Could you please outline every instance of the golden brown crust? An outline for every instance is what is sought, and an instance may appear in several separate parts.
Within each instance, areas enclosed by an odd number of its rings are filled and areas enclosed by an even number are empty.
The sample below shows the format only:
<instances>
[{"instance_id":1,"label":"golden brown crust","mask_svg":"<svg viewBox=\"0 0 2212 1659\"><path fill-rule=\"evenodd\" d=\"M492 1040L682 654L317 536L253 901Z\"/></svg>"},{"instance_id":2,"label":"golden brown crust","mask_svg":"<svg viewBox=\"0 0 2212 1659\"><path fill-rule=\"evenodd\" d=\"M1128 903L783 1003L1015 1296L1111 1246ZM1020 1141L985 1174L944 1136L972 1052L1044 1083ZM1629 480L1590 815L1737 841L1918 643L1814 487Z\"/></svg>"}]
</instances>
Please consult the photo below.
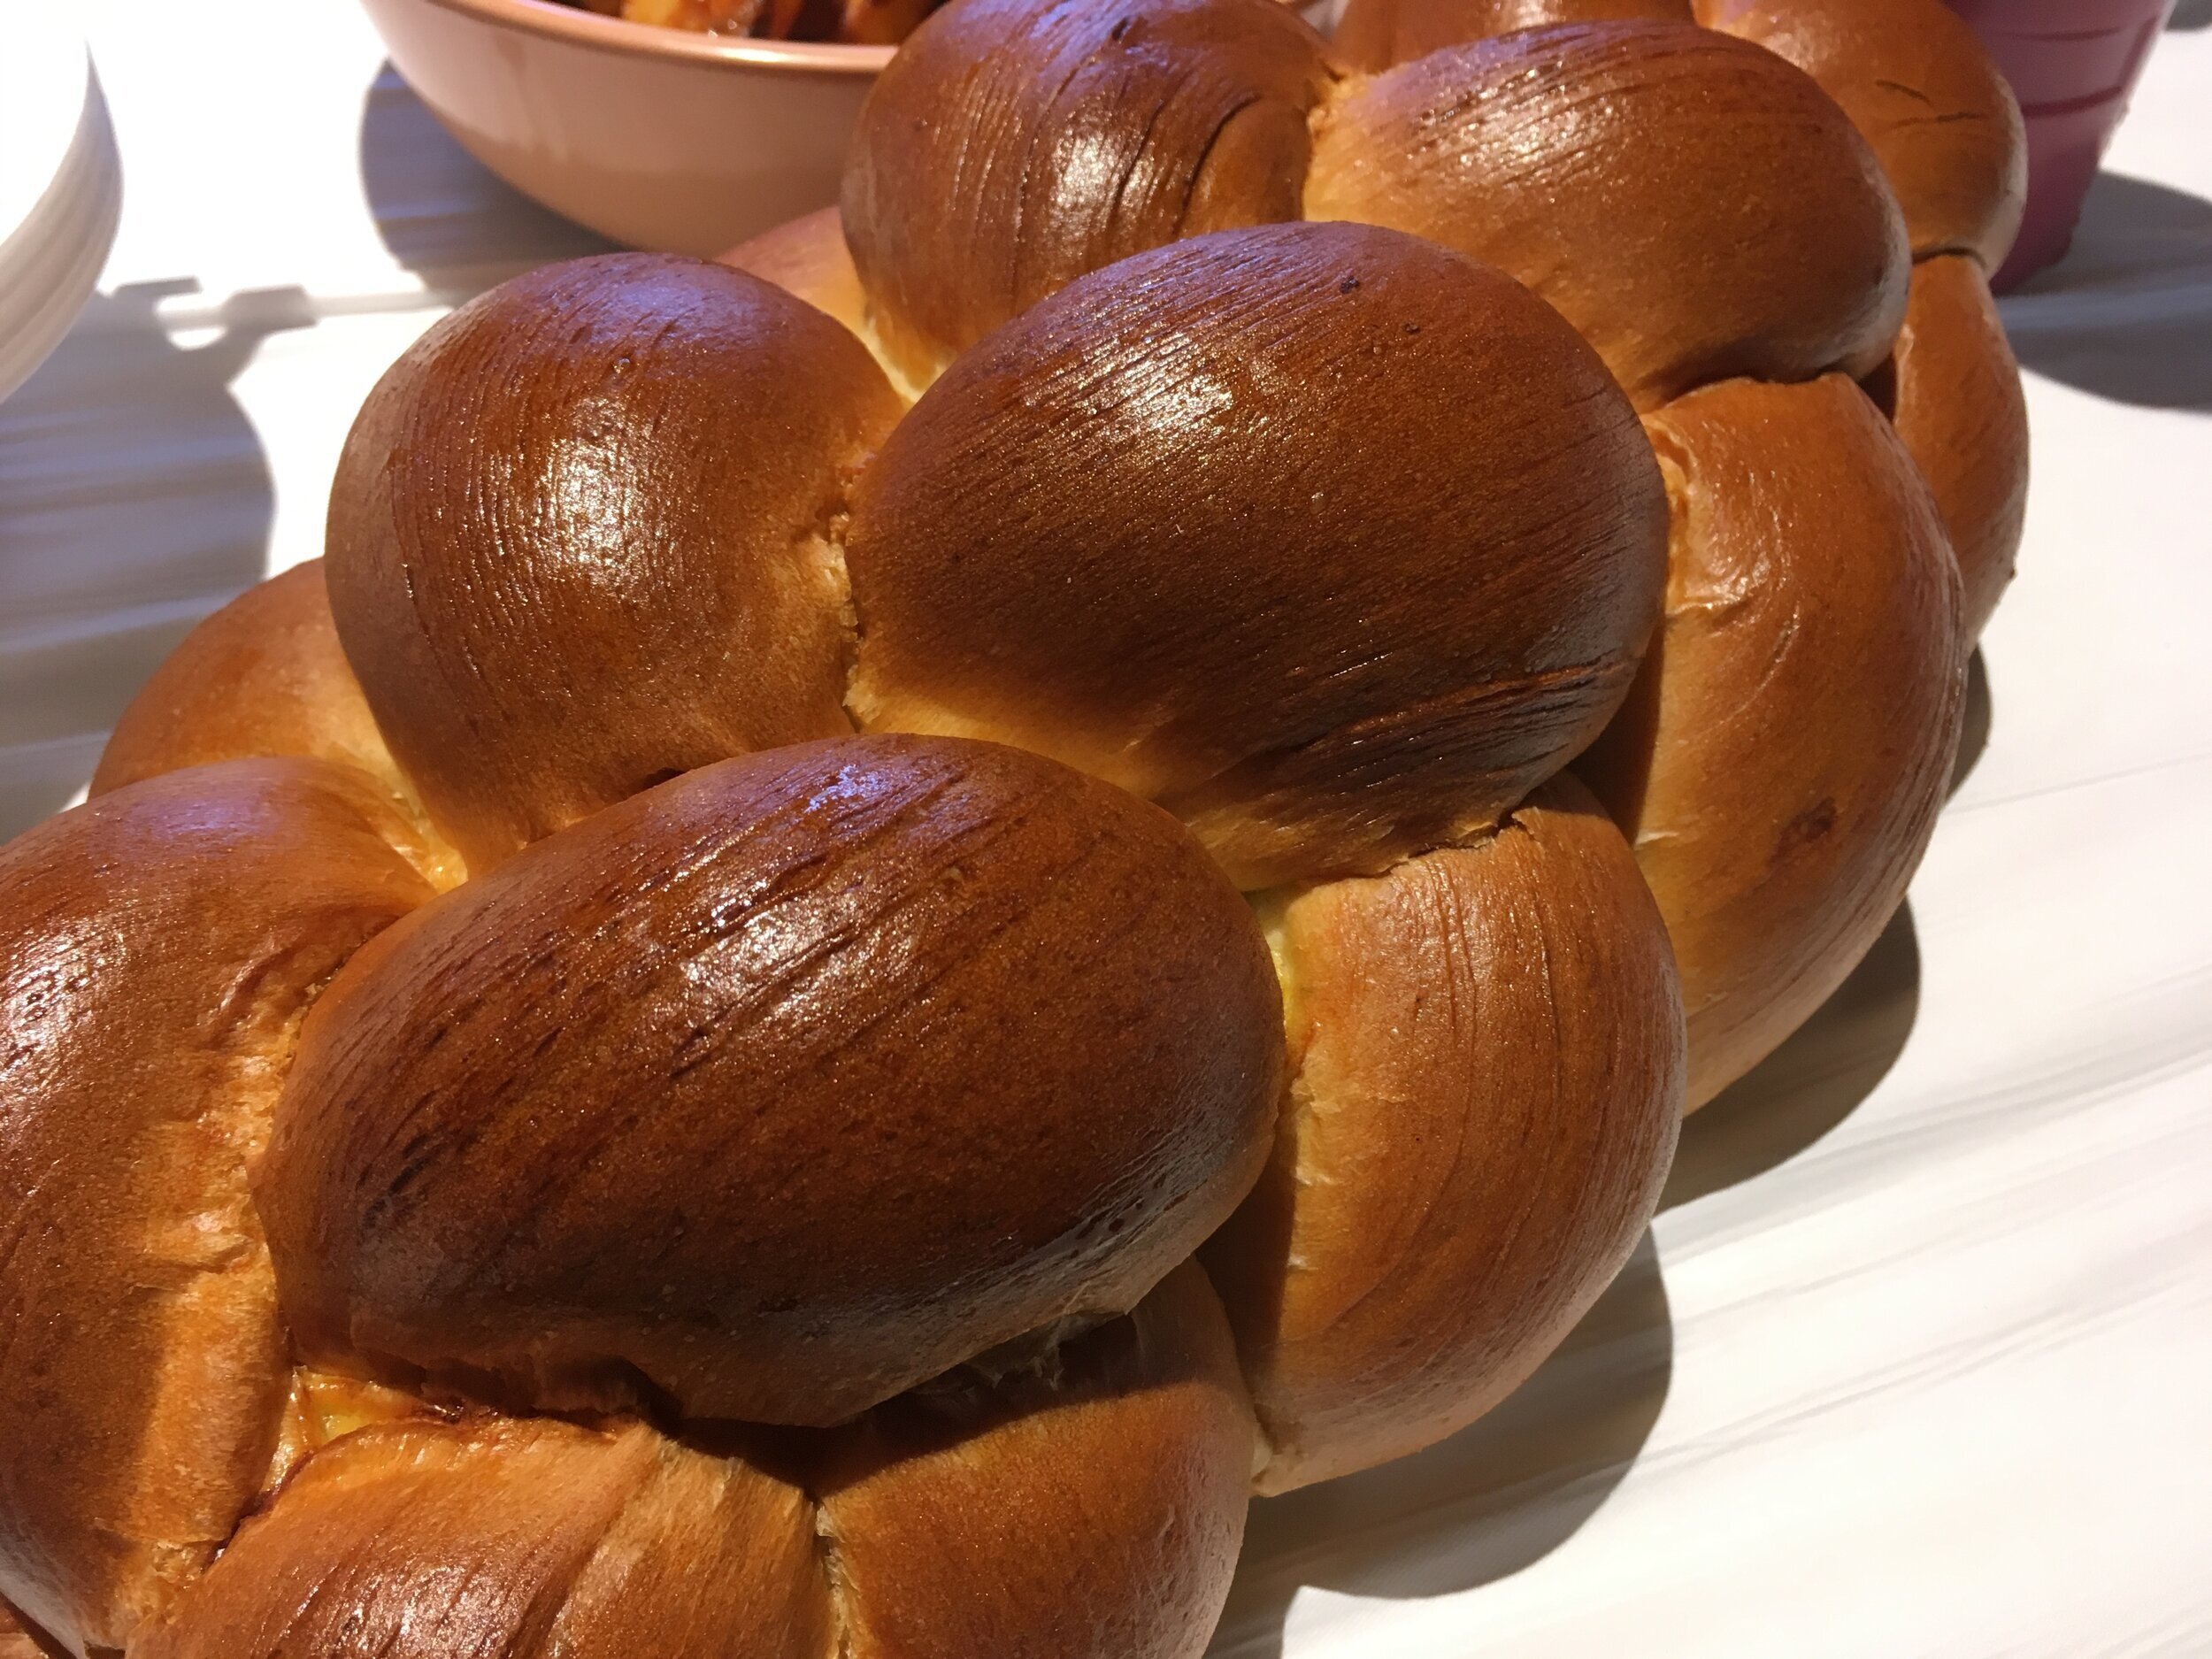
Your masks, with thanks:
<instances>
[{"instance_id":1,"label":"golden brown crust","mask_svg":"<svg viewBox=\"0 0 2212 1659\"><path fill-rule=\"evenodd\" d=\"M1922 261L1915 266L1909 303L1893 361L1893 419L1899 434L1931 487L1960 568L1963 584L1962 622L1969 640L1979 636L2011 579L2024 521L2030 465L2028 415L2018 370L1980 265L1965 256L1942 256Z\"/></svg>"},{"instance_id":2,"label":"golden brown crust","mask_svg":"<svg viewBox=\"0 0 2212 1659\"><path fill-rule=\"evenodd\" d=\"M555 1408L618 1402L637 1373L687 1415L833 1424L948 1367L1063 1316L1125 1311L1235 1208L1264 1160L1282 1074L1279 995L1257 927L1229 884L1166 814L1040 757L994 746L935 739L869 738L792 748L706 768L605 811L427 907L340 978L309 1025L257 1183L294 1335L308 1355L342 1363L354 1348Z\"/></svg>"},{"instance_id":3,"label":"golden brown crust","mask_svg":"<svg viewBox=\"0 0 2212 1659\"><path fill-rule=\"evenodd\" d=\"M71 1647L117 1647L226 1539L268 1466L284 1399L286 1362L270 1266L246 1185L304 1008L357 946L429 895L422 879L387 843L392 812L362 774L311 760L236 761L140 781L47 822L0 851L0 1019L10 1038L0 1071L0 1592Z\"/></svg>"},{"instance_id":4,"label":"golden brown crust","mask_svg":"<svg viewBox=\"0 0 2212 1659\"><path fill-rule=\"evenodd\" d=\"M755 278L704 261L617 254L544 267L480 296L435 326L378 383L349 434L333 489L326 558L336 627L380 727L436 825L477 869L663 777L736 753L841 732L846 646L842 583L833 541L849 478L899 413L900 402L858 342L819 312Z\"/></svg>"},{"instance_id":5,"label":"golden brown crust","mask_svg":"<svg viewBox=\"0 0 2212 1659\"><path fill-rule=\"evenodd\" d=\"M331 616L321 561L314 559L256 585L200 623L155 672L119 720L92 780L90 793L96 796L159 773L219 761L258 757L307 757L358 767L400 794L405 788L343 655Z\"/></svg>"},{"instance_id":6,"label":"golden brown crust","mask_svg":"<svg viewBox=\"0 0 2212 1659\"><path fill-rule=\"evenodd\" d=\"M1587 741L1623 695L1657 611L1664 531L1663 491L1628 405L1594 356L1551 311L1497 273L1412 238L1365 227L1293 225L1224 233L1129 259L1039 305L955 365L893 435L858 494L847 554L862 634L850 706L864 726L990 735L1050 754L1156 799L1187 819L1241 887L1372 869L1490 822Z\"/></svg>"},{"instance_id":7,"label":"golden brown crust","mask_svg":"<svg viewBox=\"0 0 2212 1659\"><path fill-rule=\"evenodd\" d=\"M1255 1433L1221 1307L1198 1267L1184 1263L1133 1314L1060 1349L1045 1375L1012 1377L977 1400L913 1394L885 1407L856 1429L823 1486L822 1527L842 1599L850 1659L1198 1659L1217 1620L1241 1539Z\"/></svg>"},{"instance_id":8,"label":"golden brown crust","mask_svg":"<svg viewBox=\"0 0 2212 1659\"><path fill-rule=\"evenodd\" d=\"M1202 1272L1187 1262L1128 1316L1046 1351L1033 1366L997 1377L950 1377L826 1435L729 1431L680 1446L641 1425L481 1417L373 1425L337 1440L310 1460L160 1624L131 1649L135 1659L449 1659L458 1653L506 1659L1197 1659L1219 1613L1240 1537L1255 1433L1225 1318Z\"/></svg>"},{"instance_id":9,"label":"golden brown crust","mask_svg":"<svg viewBox=\"0 0 2212 1659\"><path fill-rule=\"evenodd\" d=\"M236 758L296 757L357 768L383 786L412 831L395 842L441 888L458 884L465 873L458 854L432 830L419 797L393 759L344 656L332 617L321 559L303 564L255 586L200 623L165 660L125 710L104 749L88 791L94 796L166 772Z\"/></svg>"},{"instance_id":10,"label":"golden brown crust","mask_svg":"<svg viewBox=\"0 0 2212 1659\"><path fill-rule=\"evenodd\" d=\"M1685 23L1619 22L1535 30L1436 52L1351 87L1318 123L1304 207L1310 219L1355 219L1412 231L1500 265L1551 303L1591 341L1640 409L1724 375L1799 380L1833 367L1865 373L1887 353L1905 303L1909 258L1902 221L1867 144L1810 78L1760 48Z\"/></svg>"},{"instance_id":11,"label":"golden brown crust","mask_svg":"<svg viewBox=\"0 0 2212 1659\"><path fill-rule=\"evenodd\" d=\"M1279 0L1152 0L1135 7L1037 4L1036 0L957 0L924 24L872 88L848 157L842 219L883 347L912 384L925 387L956 352L1084 273L1184 235L1296 218L1309 150L1307 116L1330 81L1325 42Z\"/></svg>"},{"instance_id":12,"label":"golden brown crust","mask_svg":"<svg viewBox=\"0 0 2212 1659\"><path fill-rule=\"evenodd\" d=\"M1691 1105L1701 1104L1769 1052L1833 990L1871 943L1900 901L1932 829L1959 733L1965 657L1957 573L1925 485L1894 434L1855 384L1831 376L1803 387L1730 381L1682 399L1647 420L1668 473L1676 520L1666 626L1627 708L1578 768L1628 833L1673 939L1689 1023Z\"/></svg>"},{"instance_id":13,"label":"golden brown crust","mask_svg":"<svg viewBox=\"0 0 2212 1659\"><path fill-rule=\"evenodd\" d=\"M1525 29L1567 24L1635 19L1689 23L1694 20L1691 0L1348 0L1333 39L1338 56L1349 69L1377 72L1447 47Z\"/></svg>"},{"instance_id":14,"label":"golden brown crust","mask_svg":"<svg viewBox=\"0 0 2212 1659\"><path fill-rule=\"evenodd\" d=\"M2021 219L2026 185L2025 129L2011 91L1970 25L1940 0L1698 0L1701 22L1770 49L1811 74L1870 142L1901 206L1915 256L1970 252L1993 272L2009 250Z\"/></svg>"},{"instance_id":15,"label":"golden brown crust","mask_svg":"<svg viewBox=\"0 0 2212 1659\"><path fill-rule=\"evenodd\" d=\"M1544 788L1489 841L1414 859L1381 877L1304 889L1282 908L1277 937L1296 1077L1269 1172L1203 1256L1230 1311L1271 1455L1257 1484L1273 1493L1368 1467L1436 1441L1487 1411L1544 1358L1619 1270L1645 1227L1671 1156L1684 1093L1682 1011L1665 930L1625 841L1584 789L1564 777Z\"/></svg>"},{"instance_id":16,"label":"golden brown crust","mask_svg":"<svg viewBox=\"0 0 2212 1659\"><path fill-rule=\"evenodd\" d=\"M845 238L838 209L831 207L795 219L763 234L720 256L722 263L770 282L835 319L865 342L865 297Z\"/></svg>"},{"instance_id":17,"label":"golden brown crust","mask_svg":"<svg viewBox=\"0 0 2212 1659\"><path fill-rule=\"evenodd\" d=\"M745 1463L683 1449L639 1425L595 1431L557 1421L481 1418L375 1425L343 1438L311 1459L154 1632L132 1647L132 1659L623 1659L643 1654L657 1659L830 1659L830 1604L803 1494Z\"/></svg>"},{"instance_id":18,"label":"golden brown crust","mask_svg":"<svg viewBox=\"0 0 2212 1659\"><path fill-rule=\"evenodd\" d=\"M1765 47L1806 71L1845 112L1870 146L1901 209L1916 267L1895 355L1901 365L1909 348L1920 359L1909 408L1899 407L1900 431L1930 480L1966 577L1965 612L1970 637L1985 625L2011 571L2024 510L2027 454L2024 404L2008 348L1986 294L1947 255L1965 254L1994 270L2016 232L2024 196L2026 146L2016 103L1970 28L1939 0L1700 0L1698 21ZM1575 21L1690 16L1689 0L1351 0L1336 35L1339 55L1352 66L1377 71L1450 45L1529 27Z\"/></svg>"}]
</instances>

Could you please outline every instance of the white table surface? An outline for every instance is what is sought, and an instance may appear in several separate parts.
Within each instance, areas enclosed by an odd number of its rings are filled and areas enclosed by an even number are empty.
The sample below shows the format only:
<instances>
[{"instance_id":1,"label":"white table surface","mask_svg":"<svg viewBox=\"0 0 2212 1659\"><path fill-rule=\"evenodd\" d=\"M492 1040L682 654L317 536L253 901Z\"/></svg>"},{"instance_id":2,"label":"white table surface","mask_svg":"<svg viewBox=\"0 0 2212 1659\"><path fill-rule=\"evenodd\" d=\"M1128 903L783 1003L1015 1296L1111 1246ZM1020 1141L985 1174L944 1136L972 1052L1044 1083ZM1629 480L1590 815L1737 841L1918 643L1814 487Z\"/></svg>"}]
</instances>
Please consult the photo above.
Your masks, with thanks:
<instances>
[{"instance_id":1,"label":"white table surface","mask_svg":"<svg viewBox=\"0 0 2212 1659\"><path fill-rule=\"evenodd\" d=\"M1403 1655L1792 1656L2212 1655L2212 4L2183 0L2067 262L2005 308L2029 376L2037 475L2020 577L1985 641L1987 742L1947 812L1903 917L1846 990L1781 1056L1691 1125L1666 1209L1624 1281L1533 1384L1490 1420L1416 1460L1255 1508L1249 1548L1217 1651L1298 1659L1402 1659ZM125 157L126 209L98 300L40 374L0 410L0 833L12 833L75 795L118 709L189 623L256 579L318 553L326 481L354 408L387 362L449 304L511 272L596 244L503 190L460 154L386 69L369 27L344 0L225 0L220 7L96 0L82 8Z\"/></svg>"}]
</instances>

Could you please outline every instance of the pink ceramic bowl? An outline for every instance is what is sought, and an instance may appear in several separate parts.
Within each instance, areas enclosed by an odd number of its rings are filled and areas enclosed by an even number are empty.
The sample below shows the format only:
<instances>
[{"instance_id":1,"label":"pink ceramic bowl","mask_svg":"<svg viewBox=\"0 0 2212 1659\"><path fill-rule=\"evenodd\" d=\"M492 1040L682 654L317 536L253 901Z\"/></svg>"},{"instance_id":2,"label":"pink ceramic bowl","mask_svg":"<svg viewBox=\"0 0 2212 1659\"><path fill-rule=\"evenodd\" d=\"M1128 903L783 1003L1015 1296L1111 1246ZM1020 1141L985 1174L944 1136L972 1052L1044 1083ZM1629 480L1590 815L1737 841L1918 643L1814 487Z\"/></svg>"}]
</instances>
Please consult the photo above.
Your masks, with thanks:
<instances>
[{"instance_id":1,"label":"pink ceramic bowl","mask_svg":"<svg viewBox=\"0 0 2212 1659\"><path fill-rule=\"evenodd\" d=\"M2020 236L1993 285L2003 292L2063 256L2098 165L2175 0L1949 0L1981 35L2022 106L2030 150L2028 198Z\"/></svg>"},{"instance_id":2,"label":"pink ceramic bowl","mask_svg":"<svg viewBox=\"0 0 2212 1659\"><path fill-rule=\"evenodd\" d=\"M454 137L501 178L560 214L626 244L711 256L774 224L834 201L847 140L871 82L893 55L891 48L726 39L623 21L541 0L364 0L396 65Z\"/></svg>"}]
</instances>

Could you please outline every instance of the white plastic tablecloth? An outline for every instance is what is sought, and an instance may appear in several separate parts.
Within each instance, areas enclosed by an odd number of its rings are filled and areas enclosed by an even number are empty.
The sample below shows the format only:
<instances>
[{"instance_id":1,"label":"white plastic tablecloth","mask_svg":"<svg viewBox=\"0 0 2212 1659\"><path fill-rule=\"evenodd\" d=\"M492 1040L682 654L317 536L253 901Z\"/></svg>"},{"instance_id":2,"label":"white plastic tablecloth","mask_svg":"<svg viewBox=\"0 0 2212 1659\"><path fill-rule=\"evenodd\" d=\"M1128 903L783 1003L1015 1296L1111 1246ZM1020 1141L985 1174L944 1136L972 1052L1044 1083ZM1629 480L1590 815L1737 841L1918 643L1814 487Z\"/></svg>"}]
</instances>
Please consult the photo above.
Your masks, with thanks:
<instances>
[{"instance_id":1,"label":"white plastic tablecloth","mask_svg":"<svg viewBox=\"0 0 2212 1659\"><path fill-rule=\"evenodd\" d=\"M2067 261L2005 307L2029 380L2036 479L2021 574L1985 641L1976 708L1987 731L1897 925L1815 1025L1689 1128L1664 1212L1621 1284L1521 1396L1454 1441L1383 1471L1259 1505L1217 1652L1273 1659L1401 1659L1409 1653L1756 1659L2212 1655L2212 4L2182 0ZM597 245L495 185L449 142L388 69L368 25L344 0L253 0L162 7L103 0L84 9L125 157L126 211L99 297L47 367L0 411L0 833L12 833L73 797L117 710L191 622L259 577L318 553L326 481L354 408L387 363L451 303L520 268Z\"/></svg>"}]
</instances>

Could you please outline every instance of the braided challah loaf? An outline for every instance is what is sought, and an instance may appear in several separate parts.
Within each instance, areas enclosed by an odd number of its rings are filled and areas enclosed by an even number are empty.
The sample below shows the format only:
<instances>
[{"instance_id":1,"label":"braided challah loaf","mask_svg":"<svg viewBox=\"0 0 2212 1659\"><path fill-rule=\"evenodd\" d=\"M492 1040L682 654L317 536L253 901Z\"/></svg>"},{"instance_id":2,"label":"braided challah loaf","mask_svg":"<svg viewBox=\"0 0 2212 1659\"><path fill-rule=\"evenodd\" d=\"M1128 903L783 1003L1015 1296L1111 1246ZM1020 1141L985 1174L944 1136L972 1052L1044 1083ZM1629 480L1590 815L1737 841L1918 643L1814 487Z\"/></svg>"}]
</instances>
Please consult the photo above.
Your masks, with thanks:
<instances>
[{"instance_id":1,"label":"braided challah loaf","mask_svg":"<svg viewBox=\"0 0 2212 1659\"><path fill-rule=\"evenodd\" d=\"M1955 735L1966 634L1938 506L2001 518L2014 428L1970 399L2005 369L1978 271L2004 241L2016 133L1999 131L1984 182L1854 87L1992 85L1969 42L1885 0L1881 27L1720 19L1802 58L1878 143L1781 58L1646 4L1632 20L1442 47L1552 8L1354 9L1342 58L1271 0L956 0L884 77L855 150L844 219L801 222L721 265L631 254L548 267L462 307L393 366L355 424L333 493L326 559L264 584L192 634L119 725L88 803L0 850L0 1593L68 1650L152 1655L1168 1658L1203 1648L1236 1555L1245 1499L1385 1461L1471 1422L1534 1368L1624 1262L1654 1206L1682 1109L1771 1048L1864 949L1924 844ZM1932 498L1897 434L1957 463Z\"/></svg>"}]
</instances>

